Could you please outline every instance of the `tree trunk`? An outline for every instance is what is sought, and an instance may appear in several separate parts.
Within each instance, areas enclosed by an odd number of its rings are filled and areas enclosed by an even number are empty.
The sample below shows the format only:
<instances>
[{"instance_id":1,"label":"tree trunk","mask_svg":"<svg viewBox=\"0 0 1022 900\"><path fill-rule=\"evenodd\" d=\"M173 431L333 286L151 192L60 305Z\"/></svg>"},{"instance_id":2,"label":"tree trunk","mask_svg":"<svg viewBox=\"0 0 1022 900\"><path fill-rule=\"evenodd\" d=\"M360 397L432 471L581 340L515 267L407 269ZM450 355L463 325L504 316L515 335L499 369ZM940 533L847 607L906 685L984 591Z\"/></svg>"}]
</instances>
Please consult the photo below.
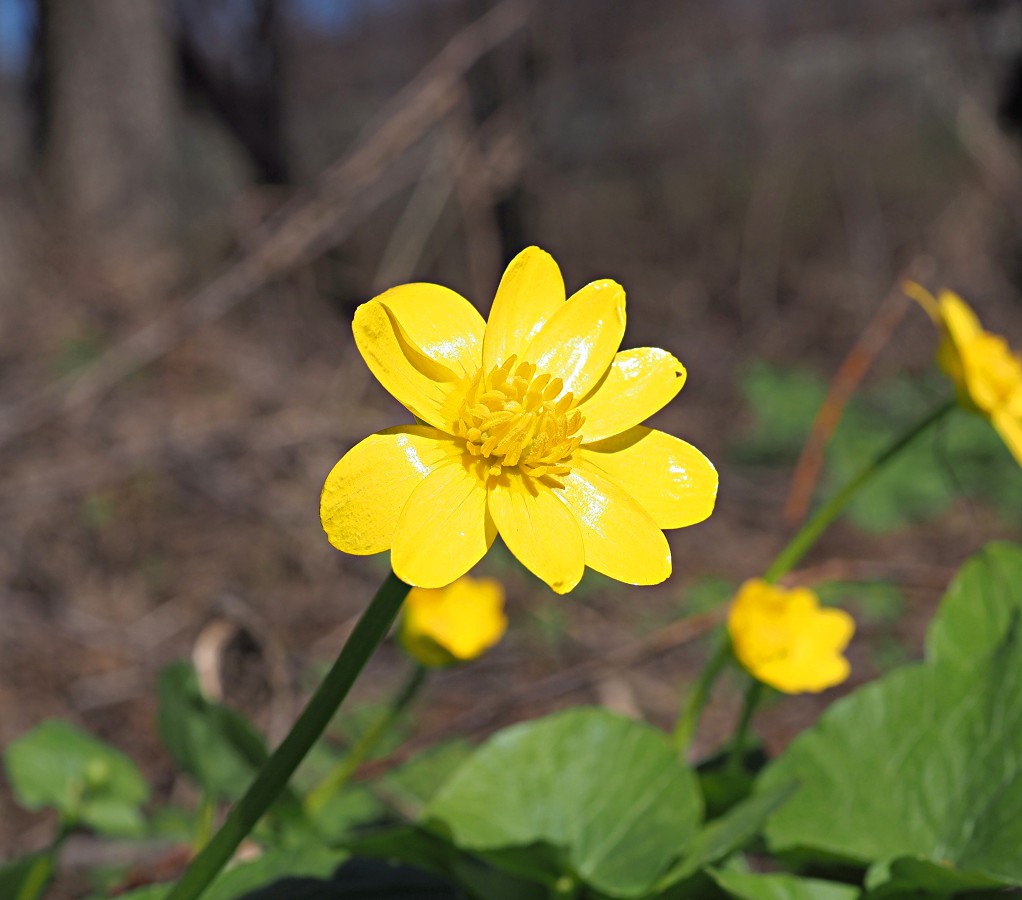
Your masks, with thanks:
<instances>
[{"instance_id":1,"label":"tree trunk","mask_svg":"<svg viewBox=\"0 0 1022 900\"><path fill-rule=\"evenodd\" d=\"M45 178L53 200L76 236L105 243L107 251L145 251L160 246L177 223L173 187L175 159L176 77L170 10L167 0L38 0L40 53L37 60L42 102L41 130Z\"/></svg>"}]
</instances>

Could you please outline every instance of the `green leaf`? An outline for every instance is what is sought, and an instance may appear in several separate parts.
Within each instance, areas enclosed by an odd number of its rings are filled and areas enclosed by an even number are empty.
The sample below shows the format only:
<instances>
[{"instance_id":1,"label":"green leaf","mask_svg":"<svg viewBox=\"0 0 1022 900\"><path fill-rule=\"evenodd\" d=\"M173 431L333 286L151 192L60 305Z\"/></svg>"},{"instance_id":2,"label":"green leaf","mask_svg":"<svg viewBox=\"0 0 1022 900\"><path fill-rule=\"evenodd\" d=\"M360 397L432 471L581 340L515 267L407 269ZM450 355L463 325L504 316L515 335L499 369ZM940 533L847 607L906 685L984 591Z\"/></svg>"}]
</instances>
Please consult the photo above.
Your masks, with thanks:
<instances>
[{"instance_id":1,"label":"green leaf","mask_svg":"<svg viewBox=\"0 0 1022 900\"><path fill-rule=\"evenodd\" d=\"M853 886L816 879L803 878L787 874L756 874L731 870L716 870L711 872L716 883L731 896L740 900L856 900L860 895L859 889Z\"/></svg>"},{"instance_id":2,"label":"green leaf","mask_svg":"<svg viewBox=\"0 0 1022 900\"><path fill-rule=\"evenodd\" d=\"M797 782L780 784L756 794L730 809L725 815L706 824L696 836L684 858L670 870L657 884L656 890L662 891L673 885L693 876L706 867L743 848L758 834L769 816L783 805L797 791Z\"/></svg>"},{"instance_id":3,"label":"green leaf","mask_svg":"<svg viewBox=\"0 0 1022 900\"><path fill-rule=\"evenodd\" d=\"M416 818L442 785L471 756L472 748L468 741L458 740L438 745L417 755L401 766L382 777L376 784L377 793L385 801L393 805L407 818Z\"/></svg>"},{"instance_id":4,"label":"green leaf","mask_svg":"<svg viewBox=\"0 0 1022 900\"><path fill-rule=\"evenodd\" d=\"M871 900L909 896L945 897L962 892L973 892L979 890L1001 888L1001 882L975 874L962 872L947 866L921 859L905 857L899 859L876 864L867 873L866 884L869 889L867 897Z\"/></svg>"},{"instance_id":5,"label":"green leaf","mask_svg":"<svg viewBox=\"0 0 1022 900\"><path fill-rule=\"evenodd\" d=\"M910 856L1012 885L1022 884L1022 781L1017 774L1022 763L1022 649L1015 628L992 658L969 669L947 664L923 664L894 671L830 706L813 729L800 735L760 779L763 789L797 778L803 788L769 820L765 833L774 851L808 850L865 865Z\"/></svg>"},{"instance_id":6,"label":"green leaf","mask_svg":"<svg viewBox=\"0 0 1022 900\"><path fill-rule=\"evenodd\" d=\"M962 566L949 588L929 628L927 638L927 657L933 661L968 666L983 662L1003 640L1013 616L1022 608L1022 547L1009 543L993 543L971 558Z\"/></svg>"},{"instance_id":7,"label":"green leaf","mask_svg":"<svg viewBox=\"0 0 1022 900\"><path fill-rule=\"evenodd\" d=\"M239 799L268 755L263 738L244 716L232 709L210 701L202 694L193 667L186 663L176 663L166 668L160 675L158 687L159 705L157 723L163 743L179 767L215 798L232 800Z\"/></svg>"},{"instance_id":8,"label":"green leaf","mask_svg":"<svg viewBox=\"0 0 1022 900\"><path fill-rule=\"evenodd\" d=\"M55 808L65 821L89 827L100 833L122 836L138 836L145 828L140 807L149 797L149 786L132 761L119 751L69 723L53 720L43 723L11 743L4 754L7 773L18 802L30 810Z\"/></svg>"},{"instance_id":9,"label":"green leaf","mask_svg":"<svg viewBox=\"0 0 1022 900\"><path fill-rule=\"evenodd\" d=\"M203 900L237 900L284 878L328 878L348 855L318 847L310 847L268 851L253 861L239 864L223 872L202 896ZM119 900L162 900L170 891L172 885L152 885L119 895ZM334 893L320 893L322 897L340 897L333 885ZM301 897L313 898L318 895L302 893ZM298 899L299 894L280 895Z\"/></svg>"},{"instance_id":10,"label":"green leaf","mask_svg":"<svg viewBox=\"0 0 1022 900\"><path fill-rule=\"evenodd\" d=\"M491 738L462 765L426 807L427 825L448 830L455 845L470 851L507 854L532 845L544 845L557 852L567 870L549 872L549 852L540 857L537 874L569 875L612 897L640 897L691 842L702 816L702 801L694 774L677 756L665 735L649 726L599 709L575 709L506 729Z\"/></svg>"},{"instance_id":11,"label":"green leaf","mask_svg":"<svg viewBox=\"0 0 1022 900\"><path fill-rule=\"evenodd\" d=\"M48 853L40 853L21 858L0 866L0 897L16 900L36 900L42 896L53 875L54 865L53 857Z\"/></svg>"},{"instance_id":12,"label":"green leaf","mask_svg":"<svg viewBox=\"0 0 1022 900\"><path fill-rule=\"evenodd\" d=\"M400 826L360 837L347 844L353 855L403 862L428 872L448 876L466 889L471 897L481 900L545 900L549 895L546 888L487 865L475 857L460 850L442 837L413 826Z\"/></svg>"}]
</instances>

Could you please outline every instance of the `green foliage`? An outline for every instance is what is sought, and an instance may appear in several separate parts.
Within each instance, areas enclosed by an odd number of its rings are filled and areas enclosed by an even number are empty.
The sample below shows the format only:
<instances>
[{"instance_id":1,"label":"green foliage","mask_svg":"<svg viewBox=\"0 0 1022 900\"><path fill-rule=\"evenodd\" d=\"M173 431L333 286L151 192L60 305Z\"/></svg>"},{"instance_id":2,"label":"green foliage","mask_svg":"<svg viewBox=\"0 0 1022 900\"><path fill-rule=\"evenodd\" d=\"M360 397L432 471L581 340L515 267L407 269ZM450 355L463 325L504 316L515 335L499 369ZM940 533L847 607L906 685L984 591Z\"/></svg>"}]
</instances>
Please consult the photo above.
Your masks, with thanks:
<instances>
[{"instance_id":1,"label":"green foliage","mask_svg":"<svg viewBox=\"0 0 1022 900\"><path fill-rule=\"evenodd\" d=\"M292 848L267 852L253 861L239 864L221 874L203 896L203 900L237 900L266 885L285 878L326 878L345 860L345 855L319 847L312 846L305 848ZM124 900L162 900L170 890L170 885L154 885L119 895ZM313 900L315 894L301 893L302 900ZM321 897L342 895L321 893ZM291 895L297 900L299 896Z\"/></svg>"},{"instance_id":2,"label":"green foliage","mask_svg":"<svg viewBox=\"0 0 1022 900\"><path fill-rule=\"evenodd\" d=\"M930 660L966 667L984 663L989 655L1003 640L1012 621L1022 607L1022 547L1007 543L996 543L990 545L963 565L950 586L927 633L927 655Z\"/></svg>"},{"instance_id":3,"label":"green foliage","mask_svg":"<svg viewBox=\"0 0 1022 900\"><path fill-rule=\"evenodd\" d=\"M100 833L117 836L141 834L146 826L140 807L149 797L149 786L131 760L115 749L68 723L48 720L11 743L4 754L7 774L18 802L30 810L53 808L68 826L86 826Z\"/></svg>"},{"instance_id":4,"label":"green foliage","mask_svg":"<svg viewBox=\"0 0 1022 900\"><path fill-rule=\"evenodd\" d=\"M823 880L804 878L786 874L756 874L731 870L714 870L711 874L716 883L731 897L741 900L855 900L861 895L856 887Z\"/></svg>"},{"instance_id":5,"label":"green foliage","mask_svg":"<svg viewBox=\"0 0 1022 900\"><path fill-rule=\"evenodd\" d=\"M1018 476L1018 466L998 435L982 417L958 412L933 435L916 440L880 471L849 505L848 516L861 529L881 533L939 515L961 492L989 501L1010 521L1018 522L1022 501L1022 480ZM797 459L827 390L824 380L811 372L759 363L750 366L740 385L753 418L749 430L731 453L738 463L748 465L789 466ZM820 495L825 495L852 477L878 453L883 450L905 422L919 418L920 411L933 404L926 396L939 396L948 390L937 376L920 384L900 377L857 395L848 405L826 452L826 470Z\"/></svg>"},{"instance_id":6,"label":"green foliage","mask_svg":"<svg viewBox=\"0 0 1022 900\"><path fill-rule=\"evenodd\" d=\"M34 900L42 896L53 875L54 863L52 856L46 853L27 856L0 867L0 896L12 900Z\"/></svg>"},{"instance_id":7,"label":"green foliage","mask_svg":"<svg viewBox=\"0 0 1022 900\"><path fill-rule=\"evenodd\" d=\"M459 848L488 855L508 867L512 854L522 873L553 884L566 875L613 897L639 897L649 890L677 853L694 838L702 815L702 801L693 772L679 760L663 734L646 725L597 709L576 709L504 730L481 747L453 776L427 806L426 817L432 828L446 830Z\"/></svg>"},{"instance_id":8,"label":"green foliage","mask_svg":"<svg viewBox=\"0 0 1022 900\"><path fill-rule=\"evenodd\" d=\"M159 705L157 723L162 741L181 770L191 776L197 784L213 797L234 800L239 798L268 756L264 740L244 716L230 708L210 701L202 694L193 667L186 663L178 663L170 666L161 673L158 686Z\"/></svg>"},{"instance_id":9,"label":"green foliage","mask_svg":"<svg viewBox=\"0 0 1022 900\"><path fill-rule=\"evenodd\" d=\"M952 893L965 887L989 884L1022 885L1022 817L1022 781L1015 776L1022 761L1022 644L1015 616L1005 611L1022 606L1022 581L1005 582L1004 574L1020 565L1021 549L1004 545L991 547L965 565L931 627L928 662L894 671L833 705L813 728L799 737L760 779L763 789L797 778L802 786L797 795L771 818L765 833L774 851L875 866L873 880L887 870L902 888Z\"/></svg>"}]
</instances>

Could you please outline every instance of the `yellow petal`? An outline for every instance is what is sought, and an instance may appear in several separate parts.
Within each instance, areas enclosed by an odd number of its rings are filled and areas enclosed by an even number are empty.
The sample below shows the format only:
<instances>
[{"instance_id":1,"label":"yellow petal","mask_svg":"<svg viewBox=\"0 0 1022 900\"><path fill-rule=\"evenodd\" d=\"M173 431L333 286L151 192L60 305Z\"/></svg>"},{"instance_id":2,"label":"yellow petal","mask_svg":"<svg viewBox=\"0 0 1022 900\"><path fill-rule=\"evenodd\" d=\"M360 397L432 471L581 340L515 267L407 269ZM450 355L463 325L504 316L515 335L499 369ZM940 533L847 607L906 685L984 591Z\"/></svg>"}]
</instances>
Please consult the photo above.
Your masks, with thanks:
<instances>
[{"instance_id":1,"label":"yellow petal","mask_svg":"<svg viewBox=\"0 0 1022 900\"><path fill-rule=\"evenodd\" d=\"M436 666L448 665L457 660L473 659L498 642L506 631L507 621L504 611L504 591L500 582L493 579L475 579L465 576L445 588L434 590L413 587L405 601L400 634L401 642L412 656L425 665Z\"/></svg>"},{"instance_id":2,"label":"yellow petal","mask_svg":"<svg viewBox=\"0 0 1022 900\"><path fill-rule=\"evenodd\" d=\"M407 337L425 356L442 363L448 368L462 377L474 375L481 366L482 343L485 325L482 317L472 304L456 292L440 285L428 283L411 283L392 288L374 299L388 309Z\"/></svg>"},{"instance_id":3,"label":"yellow petal","mask_svg":"<svg viewBox=\"0 0 1022 900\"><path fill-rule=\"evenodd\" d=\"M595 389L577 408L585 418L583 434L587 443L616 435L642 422L666 405L680 390L686 381L686 370L673 355L659 348L637 348L617 353L606 376Z\"/></svg>"},{"instance_id":4,"label":"yellow petal","mask_svg":"<svg viewBox=\"0 0 1022 900\"><path fill-rule=\"evenodd\" d=\"M513 354L520 354L545 322L564 305L566 295L563 280L557 264L548 253L534 246L523 249L509 264L502 278L494 299L485 332L483 355L483 367L485 372L502 363Z\"/></svg>"},{"instance_id":5,"label":"yellow petal","mask_svg":"<svg viewBox=\"0 0 1022 900\"><path fill-rule=\"evenodd\" d=\"M333 468L327 477L321 496L321 521L331 544L342 551L360 555L376 553L390 548L401 511L415 487L436 467L460 456L460 450L448 436L429 426L399 426L371 435L352 448Z\"/></svg>"},{"instance_id":6,"label":"yellow petal","mask_svg":"<svg viewBox=\"0 0 1022 900\"><path fill-rule=\"evenodd\" d=\"M938 301L941 320L949 336L956 346L960 347L969 342L983 332L982 326L970 306L957 295L949 291L945 291L940 294Z\"/></svg>"},{"instance_id":7,"label":"yellow petal","mask_svg":"<svg viewBox=\"0 0 1022 900\"><path fill-rule=\"evenodd\" d=\"M614 579L631 584L656 584L666 579L671 573L670 548L662 532L647 512L628 494L600 470L585 459L580 459L563 479L564 485L560 495L578 523L582 534L586 565Z\"/></svg>"},{"instance_id":8,"label":"yellow petal","mask_svg":"<svg viewBox=\"0 0 1022 900\"><path fill-rule=\"evenodd\" d=\"M839 652L845 649L854 634L855 626L853 617L843 610L829 607L820 608L812 620L811 627L808 628L808 641L812 646L826 648L833 652Z\"/></svg>"},{"instance_id":9,"label":"yellow petal","mask_svg":"<svg viewBox=\"0 0 1022 900\"><path fill-rule=\"evenodd\" d=\"M512 473L501 477L489 486L488 508L500 535L509 549L521 563L558 593L566 593L574 588L582 577L586 559L582 535L574 517L552 488L537 480Z\"/></svg>"},{"instance_id":10,"label":"yellow petal","mask_svg":"<svg viewBox=\"0 0 1022 900\"><path fill-rule=\"evenodd\" d=\"M584 444L579 451L580 457L598 468L623 489L649 514L661 529L684 527L703 521L714 509L718 483L717 473L710 461L692 445L668 434L641 426L636 426L621 434L593 444Z\"/></svg>"},{"instance_id":11,"label":"yellow petal","mask_svg":"<svg viewBox=\"0 0 1022 900\"><path fill-rule=\"evenodd\" d=\"M375 300L359 306L354 316L353 329L356 343L367 365L385 389L418 418L438 428L446 430L452 417L446 405L447 399L461 380L459 376L444 364L429 357L418 348L402 330L393 314L381 303Z\"/></svg>"},{"instance_id":12,"label":"yellow petal","mask_svg":"<svg viewBox=\"0 0 1022 900\"><path fill-rule=\"evenodd\" d=\"M536 365L537 371L561 378L564 384L563 390L581 398L586 396L604 376L617 353L625 328L625 293L622 287L612 280L601 280L590 284L578 291L550 317L521 354L521 358Z\"/></svg>"},{"instance_id":13,"label":"yellow petal","mask_svg":"<svg viewBox=\"0 0 1022 900\"><path fill-rule=\"evenodd\" d=\"M448 585L467 572L484 555L496 536L496 530L486 510L486 487L474 470L461 458L437 466L413 489L401 512L393 542L391 559L394 572L401 580L418 587L437 588Z\"/></svg>"},{"instance_id":14,"label":"yellow petal","mask_svg":"<svg viewBox=\"0 0 1022 900\"><path fill-rule=\"evenodd\" d=\"M753 674L761 681L785 693L819 692L841 683L847 679L850 673L850 665L845 657L834 654L820 654L815 656L771 661L760 666Z\"/></svg>"},{"instance_id":15,"label":"yellow petal","mask_svg":"<svg viewBox=\"0 0 1022 900\"><path fill-rule=\"evenodd\" d=\"M1010 413L996 412L992 418L992 422L997 431L1019 464L1022 465L1022 419Z\"/></svg>"}]
</instances>

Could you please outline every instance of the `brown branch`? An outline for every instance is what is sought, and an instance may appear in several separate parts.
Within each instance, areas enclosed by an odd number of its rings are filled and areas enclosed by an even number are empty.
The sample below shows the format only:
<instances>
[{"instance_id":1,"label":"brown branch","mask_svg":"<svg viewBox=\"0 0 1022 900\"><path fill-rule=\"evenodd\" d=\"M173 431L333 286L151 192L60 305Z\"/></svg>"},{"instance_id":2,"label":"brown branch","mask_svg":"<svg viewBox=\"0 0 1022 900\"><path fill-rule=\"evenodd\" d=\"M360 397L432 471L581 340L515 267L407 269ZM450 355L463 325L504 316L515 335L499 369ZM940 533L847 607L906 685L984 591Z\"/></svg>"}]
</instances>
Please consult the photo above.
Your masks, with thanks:
<instances>
[{"instance_id":1,"label":"brown branch","mask_svg":"<svg viewBox=\"0 0 1022 900\"><path fill-rule=\"evenodd\" d=\"M795 468L783 514L786 520L793 524L802 520L806 514L823 467L826 446L840 422L847 404L857 389L878 355L904 317L910 306L900 287L900 278L890 290L874 316L845 358L831 382L825 399L817 413Z\"/></svg>"},{"instance_id":2,"label":"brown branch","mask_svg":"<svg viewBox=\"0 0 1022 900\"><path fill-rule=\"evenodd\" d=\"M411 182L411 173L395 176L391 171L439 119L446 117L459 96L458 83L479 58L526 24L527 7L522 0L506 0L456 35L423 71L411 81L365 131L352 151L323 173L312 196L295 199L270 221L254 241L252 250L181 305L167 311L107 352L83 376L62 378L0 414L0 448L73 410L95 403L132 373L162 357L195 330L217 320L263 286L312 258L328 242L335 242L348 233L372 211Z\"/></svg>"}]
</instances>

